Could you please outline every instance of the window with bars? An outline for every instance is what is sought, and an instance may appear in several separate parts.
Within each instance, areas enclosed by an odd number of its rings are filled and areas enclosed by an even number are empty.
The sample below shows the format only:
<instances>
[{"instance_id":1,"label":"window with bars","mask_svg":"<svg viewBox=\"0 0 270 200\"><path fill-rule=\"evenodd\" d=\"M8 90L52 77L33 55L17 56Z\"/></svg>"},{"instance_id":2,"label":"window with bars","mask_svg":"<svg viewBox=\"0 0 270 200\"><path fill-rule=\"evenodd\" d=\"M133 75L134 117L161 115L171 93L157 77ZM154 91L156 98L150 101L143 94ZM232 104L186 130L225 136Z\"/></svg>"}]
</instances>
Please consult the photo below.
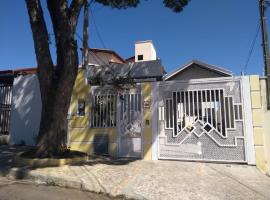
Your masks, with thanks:
<instances>
[{"instance_id":1,"label":"window with bars","mask_svg":"<svg viewBox=\"0 0 270 200\"><path fill-rule=\"evenodd\" d=\"M235 120L242 120L242 105L233 105L233 98L229 96L225 98L223 89L211 89L209 90L180 91L172 92L172 99L166 99L165 104L165 128L174 130L174 135L176 135L180 132L185 128L194 124L198 120L202 121L203 123L207 124L217 130L221 135L226 136L226 129L235 129Z\"/></svg>"},{"instance_id":2,"label":"window with bars","mask_svg":"<svg viewBox=\"0 0 270 200\"><path fill-rule=\"evenodd\" d=\"M110 95L112 94L108 95L94 95L93 97L93 101L91 113L91 127L97 128L108 127L115 127L116 125L116 112L117 100L117 96L115 95Z\"/></svg>"}]
</instances>

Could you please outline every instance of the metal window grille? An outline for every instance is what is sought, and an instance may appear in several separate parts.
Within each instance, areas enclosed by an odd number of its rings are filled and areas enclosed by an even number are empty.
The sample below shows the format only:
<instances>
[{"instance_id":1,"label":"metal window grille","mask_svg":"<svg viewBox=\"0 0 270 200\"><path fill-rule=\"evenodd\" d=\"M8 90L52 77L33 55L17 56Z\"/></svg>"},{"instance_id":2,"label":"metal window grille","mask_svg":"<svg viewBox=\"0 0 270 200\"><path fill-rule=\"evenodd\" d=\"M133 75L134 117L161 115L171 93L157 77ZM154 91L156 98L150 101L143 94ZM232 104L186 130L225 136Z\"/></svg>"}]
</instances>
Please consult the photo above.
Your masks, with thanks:
<instances>
[{"instance_id":1,"label":"metal window grille","mask_svg":"<svg viewBox=\"0 0 270 200\"><path fill-rule=\"evenodd\" d=\"M10 118L11 110L12 92L12 85L8 84L0 84L0 135L5 135L9 134Z\"/></svg>"},{"instance_id":2,"label":"metal window grille","mask_svg":"<svg viewBox=\"0 0 270 200\"><path fill-rule=\"evenodd\" d=\"M182 91L172 92L172 99L165 99L165 129L173 129L174 135L175 137L180 132L187 127L191 127L197 120L201 120L204 124L205 122L217 130L222 136L226 136L226 129L235 129L235 120L242 120L243 116L242 109L242 105L233 104L233 98L229 96L225 97L223 89L214 89L210 90L202 90Z\"/></svg>"},{"instance_id":3,"label":"metal window grille","mask_svg":"<svg viewBox=\"0 0 270 200\"><path fill-rule=\"evenodd\" d=\"M115 127L116 125L116 108L117 104L116 101L117 97L118 96L109 94L110 95L94 95L93 97L93 101L91 115L91 127L99 128L104 127Z\"/></svg>"}]
</instances>

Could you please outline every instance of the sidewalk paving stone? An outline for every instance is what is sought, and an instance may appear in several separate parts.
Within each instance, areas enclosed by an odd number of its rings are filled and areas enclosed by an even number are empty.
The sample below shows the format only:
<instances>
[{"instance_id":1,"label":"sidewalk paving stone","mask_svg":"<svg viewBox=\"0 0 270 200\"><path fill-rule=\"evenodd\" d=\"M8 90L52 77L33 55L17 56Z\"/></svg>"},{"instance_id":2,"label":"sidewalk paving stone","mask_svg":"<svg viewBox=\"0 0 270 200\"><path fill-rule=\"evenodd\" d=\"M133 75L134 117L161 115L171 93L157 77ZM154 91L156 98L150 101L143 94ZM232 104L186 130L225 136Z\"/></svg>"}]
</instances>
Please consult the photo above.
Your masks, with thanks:
<instances>
[{"instance_id":1,"label":"sidewalk paving stone","mask_svg":"<svg viewBox=\"0 0 270 200\"><path fill-rule=\"evenodd\" d=\"M117 161L106 158L100 158L91 160L84 164L80 165L30 169L11 168L6 176L10 179L18 178L18 173L24 179L32 181L39 184L57 185L63 187L74 188L92 192L99 192L108 194L112 196L124 196L128 198L141 199L156 199L154 200L165 199L175 200L182 199L205 199L209 200L226 199L232 199L263 200L270 199L270 178L262 173L254 166L231 164L219 164L192 162L170 161L144 161L140 160L132 161Z\"/></svg>"}]
</instances>

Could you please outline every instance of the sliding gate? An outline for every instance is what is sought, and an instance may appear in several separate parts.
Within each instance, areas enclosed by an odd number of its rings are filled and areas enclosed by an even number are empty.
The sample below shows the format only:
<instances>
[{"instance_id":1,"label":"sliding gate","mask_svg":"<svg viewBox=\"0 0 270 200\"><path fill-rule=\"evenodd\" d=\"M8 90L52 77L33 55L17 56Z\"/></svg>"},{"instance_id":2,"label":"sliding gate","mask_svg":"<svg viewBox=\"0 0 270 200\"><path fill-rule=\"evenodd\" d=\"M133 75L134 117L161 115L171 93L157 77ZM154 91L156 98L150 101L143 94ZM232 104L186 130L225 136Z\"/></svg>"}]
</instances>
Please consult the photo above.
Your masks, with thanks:
<instances>
[{"instance_id":1,"label":"sliding gate","mask_svg":"<svg viewBox=\"0 0 270 200\"><path fill-rule=\"evenodd\" d=\"M164 82L159 84L159 143L159 150L158 155L160 159L198 160L213 161L238 162L246 162L243 111L241 84L241 80L237 78L233 78L220 80L216 79L209 79L205 81L196 80L187 82L179 82L172 81Z\"/></svg>"}]
</instances>

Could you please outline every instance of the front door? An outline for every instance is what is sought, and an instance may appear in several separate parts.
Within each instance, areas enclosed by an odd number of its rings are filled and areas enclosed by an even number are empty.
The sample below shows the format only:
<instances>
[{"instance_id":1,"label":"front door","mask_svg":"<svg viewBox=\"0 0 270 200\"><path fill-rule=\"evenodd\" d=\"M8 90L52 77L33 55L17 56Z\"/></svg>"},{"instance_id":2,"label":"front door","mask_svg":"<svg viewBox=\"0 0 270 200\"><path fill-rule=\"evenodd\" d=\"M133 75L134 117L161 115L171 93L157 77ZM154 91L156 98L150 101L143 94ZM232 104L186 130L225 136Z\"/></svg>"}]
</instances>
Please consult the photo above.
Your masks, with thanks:
<instances>
[{"instance_id":1,"label":"front door","mask_svg":"<svg viewBox=\"0 0 270 200\"><path fill-rule=\"evenodd\" d=\"M123 94L119 96L119 116L118 130L119 134L119 157L129 157L140 158L142 149L141 147L142 140L141 142L142 124L142 117L141 94L139 90L131 91Z\"/></svg>"}]
</instances>

